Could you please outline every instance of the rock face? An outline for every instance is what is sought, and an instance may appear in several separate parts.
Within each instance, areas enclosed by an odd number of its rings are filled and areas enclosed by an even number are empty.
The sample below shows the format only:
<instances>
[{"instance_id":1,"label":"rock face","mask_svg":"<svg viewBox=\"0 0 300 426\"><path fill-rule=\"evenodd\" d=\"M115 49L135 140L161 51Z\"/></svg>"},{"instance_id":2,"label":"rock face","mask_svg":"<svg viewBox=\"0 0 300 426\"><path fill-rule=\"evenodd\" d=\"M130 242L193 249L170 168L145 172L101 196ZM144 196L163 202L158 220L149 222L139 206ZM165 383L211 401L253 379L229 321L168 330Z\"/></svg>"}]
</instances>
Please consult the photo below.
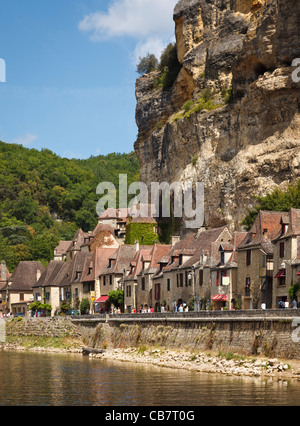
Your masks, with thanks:
<instances>
[{"instance_id":1,"label":"rock face","mask_svg":"<svg viewBox=\"0 0 300 426\"><path fill-rule=\"evenodd\" d=\"M178 57L182 67L177 79L172 88L166 92L156 86L157 72L142 76L136 83L137 108L136 117L139 133L135 146L141 167L141 180L148 184L152 182L185 182L188 178L205 184L205 223L209 228L227 224L234 228L238 228L248 209L253 207L256 195L262 195L279 185L283 186L300 176L300 83L293 82L292 74L295 69L291 65L295 58L300 58L300 0L202 0L180 0L174 10L175 29ZM209 90L210 104L202 104L202 108L194 108L207 90ZM191 101L189 107L185 106L187 101Z\"/></svg>"}]
</instances>

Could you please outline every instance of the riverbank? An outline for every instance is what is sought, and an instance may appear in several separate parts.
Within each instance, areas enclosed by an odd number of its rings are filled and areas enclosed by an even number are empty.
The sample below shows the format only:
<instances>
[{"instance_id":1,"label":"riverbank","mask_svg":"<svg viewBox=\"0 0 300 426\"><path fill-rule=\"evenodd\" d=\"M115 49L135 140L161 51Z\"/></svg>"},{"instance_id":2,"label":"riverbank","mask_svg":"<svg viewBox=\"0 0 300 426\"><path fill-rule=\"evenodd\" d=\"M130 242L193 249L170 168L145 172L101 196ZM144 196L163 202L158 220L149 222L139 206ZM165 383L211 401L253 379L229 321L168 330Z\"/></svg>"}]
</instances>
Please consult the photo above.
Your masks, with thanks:
<instances>
[{"instance_id":1,"label":"riverbank","mask_svg":"<svg viewBox=\"0 0 300 426\"><path fill-rule=\"evenodd\" d=\"M151 348L139 347L141 348L127 348L105 349L101 351L103 353L90 353L88 358L102 360L111 360L129 363L134 363L157 366L167 368L184 370L232 376L271 378L279 380L296 380L300 381L300 361L294 360L288 360L270 359L258 357L254 358L246 357L237 354L221 352L217 354L205 353L194 353L186 351ZM17 343L10 343L0 344L0 350L7 351L12 351L61 354L76 354L83 357L85 347L81 345L77 342L75 346L62 347L58 345L51 346L50 342L45 346L21 345Z\"/></svg>"}]
</instances>

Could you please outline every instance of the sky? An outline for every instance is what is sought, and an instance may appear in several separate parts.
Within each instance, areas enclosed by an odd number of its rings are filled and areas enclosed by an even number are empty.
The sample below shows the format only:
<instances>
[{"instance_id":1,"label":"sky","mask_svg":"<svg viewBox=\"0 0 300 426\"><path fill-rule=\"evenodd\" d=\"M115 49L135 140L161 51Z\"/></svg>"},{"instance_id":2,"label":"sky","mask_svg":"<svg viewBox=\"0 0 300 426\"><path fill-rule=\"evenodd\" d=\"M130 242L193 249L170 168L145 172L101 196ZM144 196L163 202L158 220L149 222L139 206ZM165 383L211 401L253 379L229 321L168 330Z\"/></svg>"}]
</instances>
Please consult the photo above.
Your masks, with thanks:
<instances>
[{"instance_id":1,"label":"sky","mask_svg":"<svg viewBox=\"0 0 300 426\"><path fill-rule=\"evenodd\" d=\"M10 143L17 143L29 148L41 149L46 147L62 157L83 159L101 154L105 155L112 152L132 152L138 131L135 121L136 101L135 97L136 67L139 58L153 52L158 58L162 51L174 38L175 26L173 20L173 9L178 0L53 0L49 1L33 0L0 0L0 140Z\"/></svg>"}]
</instances>

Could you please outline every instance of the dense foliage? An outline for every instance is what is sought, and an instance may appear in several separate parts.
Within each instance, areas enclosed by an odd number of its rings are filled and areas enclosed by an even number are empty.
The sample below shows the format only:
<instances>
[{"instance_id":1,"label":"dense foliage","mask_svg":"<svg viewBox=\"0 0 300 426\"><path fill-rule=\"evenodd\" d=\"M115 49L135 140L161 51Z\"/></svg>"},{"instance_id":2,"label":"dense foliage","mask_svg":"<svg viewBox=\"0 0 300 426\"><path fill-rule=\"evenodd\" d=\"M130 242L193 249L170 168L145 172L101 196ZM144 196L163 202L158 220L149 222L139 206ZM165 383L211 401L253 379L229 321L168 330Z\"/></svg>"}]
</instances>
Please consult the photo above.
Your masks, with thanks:
<instances>
[{"instance_id":1,"label":"dense foliage","mask_svg":"<svg viewBox=\"0 0 300 426\"><path fill-rule=\"evenodd\" d=\"M163 51L159 62L154 54L149 54L143 58L139 58L139 62L137 66L137 72L141 75L155 71L159 71L159 75L155 83L155 87L160 87L164 90L170 89L173 85L181 69L181 65L178 60L176 43L170 43Z\"/></svg>"},{"instance_id":2,"label":"dense foliage","mask_svg":"<svg viewBox=\"0 0 300 426\"><path fill-rule=\"evenodd\" d=\"M133 244L137 241L143 245L153 245L159 241L159 236L155 231L155 227L153 223L133 222L129 222L126 226L126 235L125 244Z\"/></svg>"},{"instance_id":3,"label":"dense foliage","mask_svg":"<svg viewBox=\"0 0 300 426\"><path fill-rule=\"evenodd\" d=\"M145 57L141 58L140 56L139 61L139 62L137 66L137 72L141 75L152 72L153 71L157 69L158 67L159 62L158 61L154 54L149 54Z\"/></svg>"},{"instance_id":4,"label":"dense foliage","mask_svg":"<svg viewBox=\"0 0 300 426\"><path fill-rule=\"evenodd\" d=\"M300 209L300 179L297 183L289 185L286 190L276 188L271 192L265 196L256 197L257 201L257 206L253 209L248 211L248 213L244 219L243 218L242 224L246 226L247 230L249 230L254 222L260 210L273 211L288 211L292 208Z\"/></svg>"},{"instance_id":5,"label":"dense foliage","mask_svg":"<svg viewBox=\"0 0 300 426\"><path fill-rule=\"evenodd\" d=\"M96 205L99 197L96 193L96 187L102 181L113 182L118 188L119 173L127 173L129 184L138 179L139 165L134 153L128 154L110 154L106 156L92 157L86 160L64 159L47 149L40 150L28 149L20 145L0 143L0 260L5 260L10 271L14 270L18 263L23 260L40 260L46 265L53 256L53 251L60 240L71 240L79 227L86 231L94 229L97 223Z\"/></svg>"}]
</instances>

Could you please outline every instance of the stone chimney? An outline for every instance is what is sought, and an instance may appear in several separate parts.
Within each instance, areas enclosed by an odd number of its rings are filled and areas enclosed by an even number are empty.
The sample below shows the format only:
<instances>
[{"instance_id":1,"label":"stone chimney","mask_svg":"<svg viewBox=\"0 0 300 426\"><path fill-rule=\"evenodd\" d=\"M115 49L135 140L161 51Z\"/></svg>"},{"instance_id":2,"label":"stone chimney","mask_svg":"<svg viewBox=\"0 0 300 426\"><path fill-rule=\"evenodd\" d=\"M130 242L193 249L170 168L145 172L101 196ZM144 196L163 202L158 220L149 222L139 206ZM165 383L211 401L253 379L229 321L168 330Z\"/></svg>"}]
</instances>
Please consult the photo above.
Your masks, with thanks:
<instances>
[{"instance_id":1,"label":"stone chimney","mask_svg":"<svg viewBox=\"0 0 300 426\"><path fill-rule=\"evenodd\" d=\"M2 260L1 265L1 273L0 278L1 276L1 281L6 281L7 277L6 268L6 264L5 260Z\"/></svg>"},{"instance_id":2,"label":"stone chimney","mask_svg":"<svg viewBox=\"0 0 300 426\"><path fill-rule=\"evenodd\" d=\"M139 242L137 239L135 242L135 246L136 254L138 252L140 248Z\"/></svg>"},{"instance_id":3,"label":"stone chimney","mask_svg":"<svg viewBox=\"0 0 300 426\"><path fill-rule=\"evenodd\" d=\"M38 269L36 273L36 283L38 281L41 276L41 271Z\"/></svg>"},{"instance_id":4,"label":"stone chimney","mask_svg":"<svg viewBox=\"0 0 300 426\"><path fill-rule=\"evenodd\" d=\"M180 241L180 236L176 236L172 235L171 245L173 246L174 245Z\"/></svg>"}]
</instances>

